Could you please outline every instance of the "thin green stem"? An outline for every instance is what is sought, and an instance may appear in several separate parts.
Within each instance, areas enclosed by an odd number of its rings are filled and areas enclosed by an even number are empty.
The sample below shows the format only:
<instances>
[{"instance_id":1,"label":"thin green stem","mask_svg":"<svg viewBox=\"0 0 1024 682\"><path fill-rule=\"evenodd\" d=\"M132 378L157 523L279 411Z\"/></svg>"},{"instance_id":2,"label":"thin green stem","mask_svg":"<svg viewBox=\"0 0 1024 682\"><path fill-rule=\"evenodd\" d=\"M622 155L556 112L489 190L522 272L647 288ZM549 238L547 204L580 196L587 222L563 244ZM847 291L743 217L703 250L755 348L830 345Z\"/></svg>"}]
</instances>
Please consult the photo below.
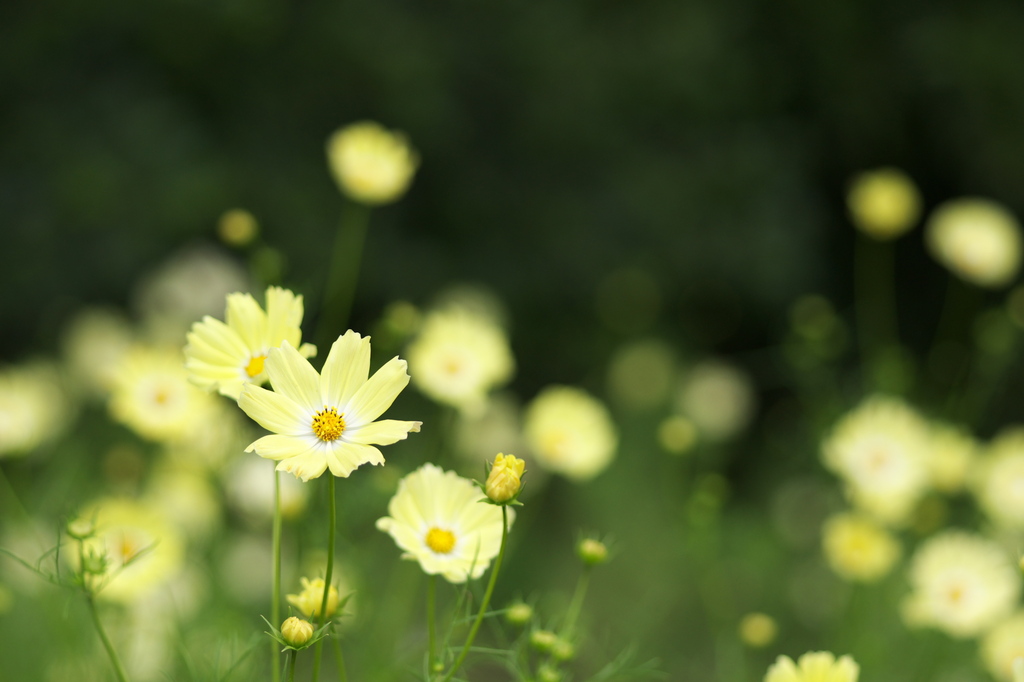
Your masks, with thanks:
<instances>
[{"instance_id":1,"label":"thin green stem","mask_svg":"<svg viewBox=\"0 0 1024 682\"><path fill-rule=\"evenodd\" d=\"M282 521L280 495L280 473L274 469L274 506L272 532L272 542L273 566L271 618L274 627L280 627L281 622L280 613L281 578L281 539ZM271 640L272 656L272 682L280 682L281 676L281 650L277 642Z\"/></svg>"},{"instance_id":2,"label":"thin green stem","mask_svg":"<svg viewBox=\"0 0 1024 682\"><path fill-rule=\"evenodd\" d=\"M327 607L333 573L336 525L335 476L328 473L329 533L327 549L327 562L323 594L318 621L318 628L323 627L327 616ZM323 639L315 644L314 659L312 677L313 682L317 682L319 674Z\"/></svg>"},{"instance_id":3,"label":"thin green stem","mask_svg":"<svg viewBox=\"0 0 1024 682\"><path fill-rule=\"evenodd\" d=\"M354 299L370 214L370 207L349 201L344 206L338 230L335 237L334 250L320 312L317 341L321 348L326 348L331 344L339 331L346 328Z\"/></svg>"},{"instance_id":4,"label":"thin green stem","mask_svg":"<svg viewBox=\"0 0 1024 682\"><path fill-rule=\"evenodd\" d=\"M895 270L894 247L892 243L876 241L858 234L855 256L855 292L856 330L861 352L862 363L869 373L872 389L891 380L882 374L885 370L885 361L899 344L899 335L895 293Z\"/></svg>"},{"instance_id":5,"label":"thin green stem","mask_svg":"<svg viewBox=\"0 0 1024 682\"><path fill-rule=\"evenodd\" d=\"M338 637L332 637L331 639L335 654L337 663L337 669L339 682L347 682L347 674L340 642Z\"/></svg>"},{"instance_id":6,"label":"thin green stem","mask_svg":"<svg viewBox=\"0 0 1024 682\"><path fill-rule=\"evenodd\" d=\"M506 547L508 531L507 506L502 506L502 535L500 548L480 608L471 628L470 632L458 658L443 679L443 682L449 682L462 665L469 652L490 602L502 562Z\"/></svg>"},{"instance_id":7,"label":"thin green stem","mask_svg":"<svg viewBox=\"0 0 1024 682\"><path fill-rule=\"evenodd\" d=\"M581 611L584 598L588 588L591 566L585 565L577 583L572 600L568 609L563 627L563 637L567 639L571 638L575 629Z\"/></svg>"},{"instance_id":8,"label":"thin green stem","mask_svg":"<svg viewBox=\"0 0 1024 682\"><path fill-rule=\"evenodd\" d=\"M128 677L119 658L102 625L95 602L93 593L86 592L86 600L94 625L115 670L117 677L120 682L128 682Z\"/></svg>"},{"instance_id":9,"label":"thin green stem","mask_svg":"<svg viewBox=\"0 0 1024 682\"><path fill-rule=\"evenodd\" d=\"M435 661L436 643L435 618L436 596L436 575L431 575L428 577L427 600L428 642L428 676L432 673Z\"/></svg>"},{"instance_id":10,"label":"thin green stem","mask_svg":"<svg viewBox=\"0 0 1024 682\"><path fill-rule=\"evenodd\" d=\"M288 652L288 659L287 663L288 669L287 678L287 682L294 682L295 667L297 658L297 651L291 648Z\"/></svg>"}]
</instances>

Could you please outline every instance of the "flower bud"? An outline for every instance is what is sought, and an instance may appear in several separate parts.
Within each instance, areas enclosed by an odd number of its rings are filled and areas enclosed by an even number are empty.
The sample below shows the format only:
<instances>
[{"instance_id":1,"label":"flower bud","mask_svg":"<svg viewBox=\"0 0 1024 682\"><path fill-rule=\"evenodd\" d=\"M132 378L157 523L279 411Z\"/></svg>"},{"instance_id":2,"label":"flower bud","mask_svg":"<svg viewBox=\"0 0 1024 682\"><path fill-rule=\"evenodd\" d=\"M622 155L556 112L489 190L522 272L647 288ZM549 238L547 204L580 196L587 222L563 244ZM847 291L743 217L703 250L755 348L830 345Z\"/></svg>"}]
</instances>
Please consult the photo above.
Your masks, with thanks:
<instances>
[{"instance_id":1,"label":"flower bud","mask_svg":"<svg viewBox=\"0 0 1024 682\"><path fill-rule=\"evenodd\" d=\"M505 618L511 625L522 626L526 624L532 619L533 613L533 608L528 604L522 602L518 602L509 606L506 611Z\"/></svg>"},{"instance_id":2,"label":"flower bud","mask_svg":"<svg viewBox=\"0 0 1024 682\"><path fill-rule=\"evenodd\" d=\"M282 637L290 646L298 648L307 644L313 636L314 630L313 625L307 621L293 616L286 619L282 624L280 629Z\"/></svg>"},{"instance_id":3,"label":"flower bud","mask_svg":"<svg viewBox=\"0 0 1024 682\"><path fill-rule=\"evenodd\" d=\"M521 487L521 478L525 471L525 461L512 455L499 454L496 456L485 485L485 491L488 498L496 504L505 504L513 500L519 494Z\"/></svg>"},{"instance_id":4,"label":"flower bud","mask_svg":"<svg viewBox=\"0 0 1024 682\"><path fill-rule=\"evenodd\" d=\"M288 602L308 618L319 617L324 594L324 580L320 578L312 580L304 577L300 579L303 589L299 594L286 596ZM326 612L327 619L333 616L338 607L339 597L337 589L333 585L329 588Z\"/></svg>"},{"instance_id":5,"label":"flower bud","mask_svg":"<svg viewBox=\"0 0 1024 682\"><path fill-rule=\"evenodd\" d=\"M577 547L577 554L584 563L589 566L593 566L605 563L608 557L608 551L606 545L600 541L592 538L586 538L581 540Z\"/></svg>"},{"instance_id":6,"label":"flower bud","mask_svg":"<svg viewBox=\"0 0 1024 682\"><path fill-rule=\"evenodd\" d=\"M243 247L248 245L258 236L259 228L257 220L251 213L243 209L233 209L225 212L219 219L217 227L218 236L226 245L237 247Z\"/></svg>"},{"instance_id":7,"label":"flower bud","mask_svg":"<svg viewBox=\"0 0 1024 682\"><path fill-rule=\"evenodd\" d=\"M557 668L548 663L544 663L537 669L537 682L560 682L562 679L562 674Z\"/></svg>"},{"instance_id":8,"label":"flower bud","mask_svg":"<svg viewBox=\"0 0 1024 682\"><path fill-rule=\"evenodd\" d=\"M763 613L753 612L744 616L739 625L739 632L741 640L750 647L759 648L766 646L775 639L777 632L777 626L774 619Z\"/></svg>"},{"instance_id":9,"label":"flower bud","mask_svg":"<svg viewBox=\"0 0 1024 682\"><path fill-rule=\"evenodd\" d=\"M575 648L572 643L559 637L553 644L550 652L553 659L560 661L567 661L573 658L575 654Z\"/></svg>"},{"instance_id":10,"label":"flower bud","mask_svg":"<svg viewBox=\"0 0 1024 682\"><path fill-rule=\"evenodd\" d=\"M547 630L534 630L530 636L530 644L537 650L541 652L549 652L558 640L558 636L554 632Z\"/></svg>"},{"instance_id":11,"label":"flower bud","mask_svg":"<svg viewBox=\"0 0 1024 682\"><path fill-rule=\"evenodd\" d=\"M95 524L89 519L78 518L68 522L66 529L69 536L77 540L84 540L95 535Z\"/></svg>"},{"instance_id":12,"label":"flower bud","mask_svg":"<svg viewBox=\"0 0 1024 682\"><path fill-rule=\"evenodd\" d=\"M912 228L920 215L920 195L913 181L902 171L892 168L883 168L863 173L854 178L847 197L847 203L855 226L870 237L879 240L888 240L898 237Z\"/></svg>"}]
</instances>

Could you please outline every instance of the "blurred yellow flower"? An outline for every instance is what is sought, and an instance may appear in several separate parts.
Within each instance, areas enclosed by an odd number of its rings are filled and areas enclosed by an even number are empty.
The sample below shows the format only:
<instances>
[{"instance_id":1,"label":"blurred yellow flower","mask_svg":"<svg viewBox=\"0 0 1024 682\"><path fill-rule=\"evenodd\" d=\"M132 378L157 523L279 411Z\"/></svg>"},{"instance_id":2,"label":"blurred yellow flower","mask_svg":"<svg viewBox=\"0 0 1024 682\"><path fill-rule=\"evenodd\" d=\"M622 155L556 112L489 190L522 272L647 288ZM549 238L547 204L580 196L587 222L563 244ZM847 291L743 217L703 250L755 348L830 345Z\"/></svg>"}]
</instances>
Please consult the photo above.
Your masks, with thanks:
<instances>
[{"instance_id":1,"label":"blurred yellow flower","mask_svg":"<svg viewBox=\"0 0 1024 682\"><path fill-rule=\"evenodd\" d=\"M208 316L193 325L185 348L186 366L191 381L202 388L213 390L237 400L245 383L263 384L267 379L265 361L271 348L279 347L286 340L305 357L312 357L317 350L310 344L301 344L300 326L303 315L303 298L288 290L270 286L266 291L266 308L265 312L250 294L235 293L228 295L224 322Z\"/></svg>"},{"instance_id":2,"label":"blurred yellow flower","mask_svg":"<svg viewBox=\"0 0 1024 682\"><path fill-rule=\"evenodd\" d=\"M859 675L859 666L850 656L844 655L837 660L831 652L808 652L802 655L796 664L788 656L779 656L774 664L769 667L763 682L856 682Z\"/></svg>"},{"instance_id":3,"label":"blurred yellow flower","mask_svg":"<svg viewBox=\"0 0 1024 682\"><path fill-rule=\"evenodd\" d=\"M869 236L879 240L893 239L910 230L919 218L921 205L920 195L913 181L903 172L894 168L882 168L864 172L854 177L847 196L847 205L855 226Z\"/></svg>"},{"instance_id":4,"label":"blurred yellow flower","mask_svg":"<svg viewBox=\"0 0 1024 682\"><path fill-rule=\"evenodd\" d=\"M389 516L379 519L376 524L378 529L388 533L404 552L402 558L417 560L424 572L430 575L440 574L453 583L460 583L483 574L500 549L502 533L502 510L493 505L481 503L480 491L471 481L428 463L403 478L388 507ZM507 508L510 527L514 519L513 509Z\"/></svg>"},{"instance_id":5,"label":"blurred yellow flower","mask_svg":"<svg viewBox=\"0 0 1024 682\"><path fill-rule=\"evenodd\" d=\"M756 405L756 397L750 380L746 374L736 366L717 360L708 360L696 364L684 377L677 398L678 410L695 425L699 434L711 440L725 440L735 435L745 428L753 415Z\"/></svg>"},{"instance_id":6,"label":"blurred yellow flower","mask_svg":"<svg viewBox=\"0 0 1024 682\"><path fill-rule=\"evenodd\" d=\"M932 484L937 490L948 494L960 491L967 481L968 473L977 458L978 444L966 429L943 423L933 423L932 428L932 439L929 458Z\"/></svg>"},{"instance_id":7,"label":"blurred yellow flower","mask_svg":"<svg viewBox=\"0 0 1024 682\"><path fill-rule=\"evenodd\" d=\"M564 386L552 386L543 390L527 408L524 423L525 438L537 461L543 468L578 481L588 480L601 472L612 461L617 445L617 434L608 411L603 404L580 389Z\"/></svg>"},{"instance_id":8,"label":"blurred yellow flower","mask_svg":"<svg viewBox=\"0 0 1024 682\"><path fill-rule=\"evenodd\" d=\"M833 516L826 520L823 527L823 550L828 563L837 574L847 580L869 582L877 580L887 575L900 555L900 545L892 535L881 526L867 518L854 514L842 513Z\"/></svg>"},{"instance_id":9,"label":"blurred yellow flower","mask_svg":"<svg viewBox=\"0 0 1024 682\"><path fill-rule=\"evenodd\" d=\"M218 221L217 228L218 235L223 242L231 246L242 247L251 243L259 233L259 225L255 217L250 212L243 209L232 209L225 212Z\"/></svg>"},{"instance_id":10,"label":"blurred yellow flower","mask_svg":"<svg viewBox=\"0 0 1024 682\"><path fill-rule=\"evenodd\" d=\"M1024 612L1019 611L1007 619L1002 621L989 630L983 637L980 643L981 656L987 670L1000 682L1015 682L1015 661L1024 657Z\"/></svg>"},{"instance_id":11,"label":"blurred yellow flower","mask_svg":"<svg viewBox=\"0 0 1024 682\"><path fill-rule=\"evenodd\" d=\"M133 332L128 321L118 312L101 308L90 308L82 311L75 316L64 331L62 342L64 359L75 386L91 396L105 396L109 390L121 359L133 344Z\"/></svg>"},{"instance_id":12,"label":"blurred yellow flower","mask_svg":"<svg viewBox=\"0 0 1024 682\"><path fill-rule=\"evenodd\" d=\"M325 582L321 577L311 580L305 577L299 578L303 589L299 594L290 594L286 596L288 602L308 618L319 617L321 612ZM331 585L328 592L328 598L325 617L330 618L338 610L339 596L336 586Z\"/></svg>"},{"instance_id":13,"label":"blurred yellow flower","mask_svg":"<svg viewBox=\"0 0 1024 682\"><path fill-rule=\"evenodd\" d=\"M951 530L932 537L920 546L912 560L909 576L912 591L903 604L903 616L908 625L916 627L935 627L955 637L967 638L977 636L1009 614L1016 605L1021 590L1020 577L1015 561L995 542L966 532Z\"/></svg>"},{"instance_id":14,"label":"blurred yellow flower","mask_svg":"<svg viewBox=\"0 0 1024 682\"><path fill-rule=\"evenodd\" d=\"M212 400L207 394L189 383L179 349L162 349L138 346L131 349L122 360L114 376L109 406L110 415L143 437L155 441L172 441L188 437L203 420L204 413L212 408Z\"/></svg>"},{"instance_id":15,"label":"blurred yellow flower","mask_svg":"<svg viewBox=\"0 0 1024 682\"><path fill-rule=\"evenodd\" d=\"M932 254L938 261L959 277L978 286L995 288L1004 286L1016 277L1020 265L1021 249L1020 227L1015 217L1003 206L993 201L975 198L964 198L946 202L935 209L927 224L927 243Z\"/></svg>"},{"instance_id":16,"label":"blurred yellow flower","mask_svg":"<svg viewBox=\"0 0 1024 682\"><path fill-rule=\"evenodd\" d=\"M368 121L351 124L333 133L327 143L327 153L330 169L335 180L343 192L355 201L369 205L380 205L396 201L405 193L419 163L418 156L401 133L389 131L377 123Z\"/></svg>"},{"instance_id":17,"label":"blurred yellow flower","mask_svg":"<svg viewBox=\"0 0 1024 682\"><path fill-rule=\"evenodd\" d=\"M695 446L698 440L697 428L689 418L677 415L667 417L660 423L657 433L659 443L667 452L677 455L685 454Z\"/></svg>"},{"instance_id":18,"label":"blurred yellow flower","mask_svg":"<svg viewBox=\"0 0 1024 682\"><path fill-rule=\"evenodd\" d=\"M408 433L419 431L421 421L377 420L409 382L406 362L395 356L369 378L370 339L350 330L333 343L320 375L286 340L280 348L271 349L265 365L273 391L247 383L243 387L238 405L254 420L272 433L253 442L245 450L279 462L276 469L289 472L305 481L318 477L329 468L333 476L346 477L363 463L382 465L385 459L376 445L389 445L406 438Z\"/></svg>"},{"instance_id":19,"label":"blurred yellow flower","mask_svg":"<svg viewBox=\"0 0 1024 682\"><path fill-rule=\"evenodd\" d=\"M43 444L59 437L73 421L73 408L61 385L55 367L42 363L34 363L0 369L0 458L26 454Z\"/></svg>"},{"instance_id":20,"label":"blurred yellow flower","mask_svg":"<svg viewBox=\"0 0 1024 682\"><path fill-rule=\"evenodd\" d=\"M106 572L92 577L94 588L100 589L99 596L104 599L121 603L130 603L145 596L153 590L166 584L180 573L184 565L184 542L180 533L168 519L149 506L126 498L104 498L85 507L78 513L78 518L93 520L96 532L84 541L85 553L107 558ZM71 561L77 561L77 552L68 552Z\"/></svg>"},{"instance_id":21,"label":"blurred yellow flower","mask_svg":"<svg viewBox=\"0 0 1024 682\"><path fill-rule=\"evenodd\" d=\"M992 441L984 455L975 467L972 487L981 508L999 526L1014 529L1024 528L1024 428L1017 427L1003 432Z\"/></svg>"},{"instance_id":22,"label":"blurred yellow flower","mask_svg":"<svg viewBox=\"0 0 1024 682\"><path fill-rule=\"evenodd\" d=\"M867 400L840 419L822 444L822 455L825 466L843 479L848 496L857 507L890 524L904 524L926 490L930 480L928 458L931 441L927 422L900 399L876 396Z\"/></svg>"},{"instance_id":23,"label":"blurred yellow flower","mask_svg":"<svg viewBox=\"0 0 1024 682\"><path fill-rule=\"evenodd\" d=\"M485 484L485 491L488 498L493 502L500 504L506 503L515 498L518 494L522 486L521 479L525 471L525 461L512 455L505 455L499 452L494 461Z\"/></svg>"},{"instance_id":24,"label":"blurred yellow flower","mask_svg":"<svg viewBox=\"0 0 1024 682\"><path fill-rule=\"evenodd\" d=\"M765 613L753 612L745 615L741 620L738 628L741 640L748 646L755 648L765 647L775 639L778 629L776 621Z\"/></svg>"},{"instance_id":25,"label":"blurred yellow flower","mask_svg":"<svg viewBox=\"0 0 1024 682\"><path fill-rule=\"evenodd\" d=\"M514 371L514 360L504 331L491 319L459 306L433 311L425 318L420 333L408 348L408 357L414 384L426 395L436 401L454 406L471 415L482 413L489 392L509 381Z\"/></svg>"}]
</instances>

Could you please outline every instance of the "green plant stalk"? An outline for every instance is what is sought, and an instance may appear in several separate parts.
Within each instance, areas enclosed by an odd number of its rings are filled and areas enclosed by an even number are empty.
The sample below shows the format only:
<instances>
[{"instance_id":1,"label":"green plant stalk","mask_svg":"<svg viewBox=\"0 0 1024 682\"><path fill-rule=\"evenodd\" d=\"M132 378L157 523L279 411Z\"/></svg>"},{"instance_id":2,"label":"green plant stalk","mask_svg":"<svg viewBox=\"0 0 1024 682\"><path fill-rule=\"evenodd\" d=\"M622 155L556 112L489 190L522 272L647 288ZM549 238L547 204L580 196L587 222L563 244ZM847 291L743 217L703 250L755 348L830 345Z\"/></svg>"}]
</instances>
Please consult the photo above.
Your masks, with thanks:
<instances>
[{"instance_id":1,"label":"green plant stalk","mask_svg":"<svg viewBox=\"0 0 1024 682\"><path fill-rule=\"evenodd\" d=\"M858 234L855 257L855 305L858 341L861 347L862 362L870 364L877 358L879 353L887 347L898 343L898 323L894 290L894 260L893 245L889 243L880 243Z\"/></svg>"},{"instance_id":2,"label":"green plant stalk","mask_svg":"<svg viewBox=\"0 0 1024 682\"><path fill-rule=\"evenodd\" d=\"M327 330L343 330L347 324L354 298L370 215L370 208L352 201L347 201L343 210L341 220L335 238L334 249L323 300L320 309L321 317L318 323L318 347L328 348L336 336Z\"/></svg>"},{"instance_id":3,"label":"green plant stalk","mask_svg":"<svg viewBox=\"0 0 1024 682\"><path fill-rule=\"evenodd\" d=\"M335 637L331 639L336 656L338 676L339 682L347 682L347 674L344 662L344 659L340 643L339 638Z\"/></svg>"},{"instance_id":4,"label":"green plant stalk","mask_svg":"<svg viewBox=\"0 0 1024 682\"><path fill-rule=\"evenodd\" d=\"M94 625L115 670L117 677L120 682L128 682L128 677L119 658L102 625L95 602L94 595L86 589L86 600Z\"/></svg>"},{"instance_id":5,"label":"green plant stalk","mask_svg":"<svg viewBox=\"0 0 1024 682\"><path fill-rule=\"evenodd\" d=\"M458 658L443 679L443 682L449 682L462 665L469 652L490 602L502 562L506 547L508 531L507 512L507 506L502 505L502 518L503 528L500 548L480 608Z\"/></svg>"},{"instance_id":6,"label":"green plant stalk","mask_svg":"<svg viewBox=\"0 0 1024 682\"><path fill-rule=\"evenodd\" d=\"M280 627L281 563L281 538L282 522L280 498L280 472L274 469L274 505L272 535L273 572L272 587L271 621L275 627ZM272 682L280 682L281 676L281 651L279 645L271 639L272 657Z\"/></svg>"},{"instance_id":7,"label":"green plant stalk","mask_svg":"<svg viewBox=\"0 0 1024 682\"><path fill-rule=\"evenodd\" d=\"M435 660L436 644L435 618L436 596L436 575L430 575L428 578L427 601L427 611L426 615L428 623L428 679L432 673Z\"/></svg>"},{"instance_id":8,"label":"green plant stalk","mask_svg":"<svg viewBox=\"0 0 1024 682\"><path fill-rule=\"evenodd\" d=\"M323 627L326 620L326 612L333 571L336 525L335 475L328 473L329 523L329 533L327 551L327 562L323 594L318 622L318 629ZM319 640L315 646L312 678L312 682L318 682L323 640Z\"/></svg>"},{"instance_id":9,"label":"green plant stalk","mask_svg":"<svg viewBox=\"0 0 1024 682\"><path fill-rule=\"evenodd\" d=\"M563 626L563 637L567 639L571 638L582 609L583 601L589 585L591 566L586 564L578 580L569 608L567 609L565 622Z\"/></svg>"},{"instance_id":10,"label":"green plant stalk","mask_svg":"<svg viewBox=\"0 0 1024 682\"><path fill-rule=\"evenodd\" d=\"M296 663L297 655L297 651L292 649L288 651L288 662L287 660L288 669L287 682L294 682L295 667Z\"/></svg>"}]
</instances>

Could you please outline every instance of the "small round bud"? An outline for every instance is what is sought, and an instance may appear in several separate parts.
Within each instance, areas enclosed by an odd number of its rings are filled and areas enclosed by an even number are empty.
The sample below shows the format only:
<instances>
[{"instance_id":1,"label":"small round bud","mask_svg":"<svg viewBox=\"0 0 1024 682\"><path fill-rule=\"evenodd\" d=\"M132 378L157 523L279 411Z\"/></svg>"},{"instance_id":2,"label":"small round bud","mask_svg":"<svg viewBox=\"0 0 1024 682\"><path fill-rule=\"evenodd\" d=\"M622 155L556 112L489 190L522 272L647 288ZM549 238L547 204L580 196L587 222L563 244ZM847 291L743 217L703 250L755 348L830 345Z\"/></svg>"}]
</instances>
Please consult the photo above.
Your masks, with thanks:
<instances>
[{"instance_id":1,"label":"small round bud","mask_svg":"<svg viewBox=\"0 0 1024 682\"><path fill-rule=\"evenodd\" d=\"M508 622L513 625L520 626L526 625L532 619L533 613L533 608L528 604L522 602L518 602L509 606L506 611L505 617Z\"/></svg>"},{"instance_id":2,"label":"small round bud","mask_svg":"<svg viewBox=\"0 0 1024 682\"><path fill-rule=\"evenodd\" d=\"M255 217L249 212L243 209L232 209L224 213L218 221L217 230L219 238L227 245L237 247L244 247L251 243L259 233L259 226Z\"/></svg>"},{"instance_id":3,"label":"small round bud","mask_svg":"<svg viewBox=\"0 0 1024 682\"><path fill-rule=\"evenodd\" d=\"M552 645L550 653L555 660L562 661L567 661L573 658L575 654L575 648L572 643L559 637L556 642Z\"/></svg>"},{"instance_id":4,"label":"small round bud","mask_svg":"<svg viewBox=\"0 0 1024 682\"><path fill-rule=\"evenodd\" d=\"M879 240L890 240L902 235L913 227L920 214L921 197L913 181L902 171L892 168L883 168L862 173L854 178L847 196L847 204L855 226L870 237Z\"/></svg>"},{"instance_id":5,"label":"small round bud","mask_svg":"<svg viewBox=\"0 0 1024 682\"><path fill-rule=\"evenodd\" d=\"M562 679L562 673L555 667L548 663L544 663L538 668L537 675L537 682L560 682Z\"/></svg>"},{"instance_id":6,"label":"small round bud","mask_svg":"<svg viewBox=\"0 0 1024 682\"><path fill-rule=\"evenodd\" d=\"M600 541L592 538L588 538L581 540L577 547L577 554L584 563L589 566L599 565L606 562L608 558L608 553L606 545Z\"/></svg>"},{"instance_id":7,"label":"small round bud","mask_svg":"<svg viewBox=\"0 0 1024 682\"><path fill-rule=\"evenodd\" d=\"M83 560L81 568L83 574L102 575L106 573L109 565L109 560L105 553L90 547L86 547L83 556Z\"/></svg>"},{"instance_id":8,"label":"small round bud","mask_svg":"<svg viewBox=\"0 0 1024 682\"><path fill-rule=\"evenodd\" d=\"M286 619L281 626L281 633L282 637L290 646L298 648L307 644L312 637L314 632L313 625L307 621L293 616Z\"/></svg>"},{"instance_id":9,"label":"small round bud","mask_svg":"<svg viewBox=\"0 0 1024 682\"><path fill-rule=\"evenodd\" d=\"M557 635L553 632L548 630L534 630L530 636L530 644L537 650L541 652L549 652L558 640Z\"/></svg>"},{"instance_id":10,"label":"small round bud","mask_svg":"<svg viewBox=\"0 0 1024 682\"><path fill-rule=\"evenodd\" d=\"M87 519L78 518L68 522L66 529L69 536L77 540L84 540L94 535L95 531L95 525L91 520Z\"/></svg>"},{"instance_id":11,"label":"small round bud","mask_svg":"<svg viewBox=\"0 0 1024 682\"><path fill-rule=\"evenodd\" d=\"M512 455L499 454L496 456L485 485L485 491L488 498L498 504L505 504L515 499L521 488L521 478L525 471L525 461Z\"/></svg>"},{"instance_id":12,"label":"small round bud","mask_svg":"<svg viewBox=\"0 0 1024 682\"><path fill-rule=\"evenodd\" d=\"M777 626L774 619L763 613L753 612L744 616L739 625L739 632L741 640L747 645L754 648L765 647L775 639L777 632Z\"/></svg>"}]
</instances>

